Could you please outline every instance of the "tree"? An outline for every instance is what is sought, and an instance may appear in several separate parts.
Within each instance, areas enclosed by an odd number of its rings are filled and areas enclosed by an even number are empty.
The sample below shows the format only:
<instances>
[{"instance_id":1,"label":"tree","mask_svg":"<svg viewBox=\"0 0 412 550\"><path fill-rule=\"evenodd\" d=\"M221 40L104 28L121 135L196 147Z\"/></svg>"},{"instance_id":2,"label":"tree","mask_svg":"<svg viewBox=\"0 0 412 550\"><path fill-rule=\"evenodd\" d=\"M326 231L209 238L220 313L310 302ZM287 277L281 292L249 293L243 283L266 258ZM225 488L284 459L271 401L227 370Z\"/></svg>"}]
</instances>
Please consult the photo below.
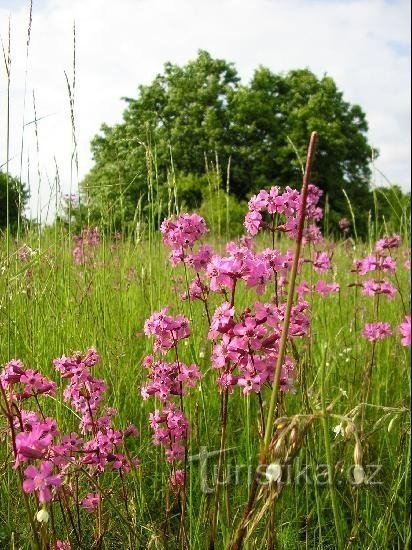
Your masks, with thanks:
<instances>
[{"instance_id":1,"label":"tree","mask_svg":"<svg viewBox=\"0 0 412 550\"><path fill-rule=\"evenodd\" d=\"M11 231L15 231L19 221L25 221L24 212L29 196L29 194L23 183L0 170L0 229L5 229L7 226L7 189L8 187L9 203L9 226Z\"/></svg>"},{"instance_id":2,"label":"tree","mask_svg":"<svg viewBox=\"0 0 412 550\"><path fill-rule=\"evenodd\" d=\"M88 195L88 203L97 209L122 197L123 205L121 215L126 219L131 219L139 201L147 202L151 186L156 188L158 206L165 203L166 185L171 172L199 177L205 174L205 162L211 163L215 170L218 162L224 174L230 159L230 190L240 201L261 187L275 184L299 186L308 137L315 128L319 134L319 144L314 166L313 181L325 191L332 211L338 216L347 215L347 206L342 189L363 215L372 207L369 185L371 148L367 140L367 121L361 107L347 103L331 77L325 76L319 79L308 69L291 71L286 74L274 74L268 68L258 67L249 85L242 85L234 65L221 59L213 59L206 51L199 51L197 58L182 67L166 62L163 72L149 86L140 86L137 99L125 98L127 104L122 123L111 127L104 125L91 144L95 165L82 184Z\"/></svg>"},{"instance_id":3,"label":"tree","mask_svg":"<svg viewBox=\"0 0 412 550\"><path fill-rule=\"evenodd\" d=\"M234 100L232 120L236 126L235 133L240 145L233 157L234 177L240 190L247 187L246 176L252 180L253 189L272 182L282 185L300 186L308 137L313 130L317 130L319 137L316 156L311 179L328 195L330 207L343 215L347 208L342 189L346 189L349 198L364 210L370 208L369 179L370 173L369 162L372 152L366 137L367 127L366 117L359 106L346 103L331 77L325 76L320 80L307 69L291 71L285 75L276 75L262 67L256 70L250 85L241 89Z\"/></svg>"}]
</instances>

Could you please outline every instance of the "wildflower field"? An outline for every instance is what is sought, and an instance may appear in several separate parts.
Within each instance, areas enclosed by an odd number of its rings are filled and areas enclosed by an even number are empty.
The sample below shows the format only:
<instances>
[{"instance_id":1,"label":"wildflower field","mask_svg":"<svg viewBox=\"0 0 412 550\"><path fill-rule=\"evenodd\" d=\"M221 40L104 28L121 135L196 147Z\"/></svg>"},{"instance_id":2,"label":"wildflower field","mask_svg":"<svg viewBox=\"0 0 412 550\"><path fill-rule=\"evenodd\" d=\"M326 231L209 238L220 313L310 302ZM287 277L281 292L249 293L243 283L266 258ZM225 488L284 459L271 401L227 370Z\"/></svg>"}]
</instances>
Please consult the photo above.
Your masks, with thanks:
<instances>
[{"instance_id":1,"label":"wildflower field","mask_svg":"<svg viewBox=\"0 0 412 550\"><path fill-rule=\"evenodd\" d=\"M245 212L244 235L230 241L210 231L201 215L174 210L157 231L152 223L143 234L86 227L77 233L65 224L1 236L0 373L0 548L157 548L371 548L408 548L410 540L409 506L410 416L410 269L408 212L395 229L372 223L366 241L348 237L355 220L341 220L339 239L323 236L319 189L309 181L310 151L302 190L272 187L252 197Z\"/></svg>"}]
</instances>

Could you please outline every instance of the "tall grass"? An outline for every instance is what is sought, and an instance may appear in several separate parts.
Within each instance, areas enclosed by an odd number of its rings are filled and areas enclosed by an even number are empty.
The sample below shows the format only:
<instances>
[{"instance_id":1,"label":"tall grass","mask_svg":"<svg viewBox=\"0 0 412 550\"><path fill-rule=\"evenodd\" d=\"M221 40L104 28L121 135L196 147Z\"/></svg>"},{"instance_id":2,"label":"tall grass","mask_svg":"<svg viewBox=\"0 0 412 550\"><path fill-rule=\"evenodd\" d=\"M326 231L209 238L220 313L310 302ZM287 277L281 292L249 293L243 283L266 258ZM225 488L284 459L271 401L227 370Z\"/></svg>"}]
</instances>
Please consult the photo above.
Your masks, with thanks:
<instances>
[{"instance_id":1,"label":"tall grass","mask_svg":"<svg viewBox=\"0 0 412 550\"><path fill-rule=\"evenodd\" d=\"M119 410L119 423L134 422L142 433L136 450L143 464L133 483L133 494L129 497L140 547L153 546L159 535L158 513L163 501L161 484L166 474L160 452L151 446L147 420L150 406L140 398L139 388L145 377L140 361L150 351L142 332L143 323L153 310L169 304L174 312L183 311L193 319L195 349L206 354L197 354L204 377L202 384L203 400L196 395L187 397L187 408L192 427L190 455L198 455L204 445L210 450L218 450L218 397L208 359L209 348L204 338L207 328L203 310L193 303L191 313L171 284L178 278L182 286L184 274L170 270L158 233L153 232L151 239L138 242L124 235L120 242L105 239L93 264L80 267L72 264L72 237L64 227L41 230L41 249L27 266L17 264L17 249L24 243L38 250L38 231L22 235L22 241L12 245L8 257L4 238L0 253L0 264L10 275L1 279L0 354L3 363L11 357L19 357L29 366L54 377L51 361L62 354L94 345L103 358L100 376L106 378L110 386L110 404ZM406 547L410 536L407 503L409 499L408 467L409 453L408 411L410 382L407 351L398 344L398 335L378 344L372 386L367 404L361 402L363 368L370 352L370 344L360 337L360 328L373 314L373 304L357 298L352 287L351 260L362 253L346 242L336 244L334 258L336 276L342 287L340 295L327 298L312 296L313 325L311 344L300 352L307 391L286 396L284 402L285 414L303 413L316 414L320 407L334 403L328 429L315 423L293 466L296 479L299 464L303 467L331 463L336 481L335 499L344 540L360 548ZM276 508L276 527L279 547L329 548L335 546L336 538L329 491L323 484L313 483L320 472L311 470L308 482L303 483L303 475L284 488L282 498ZM254 398L235 394L229 401L228 464L232 469L230 509L223 510L218 547L225 547L231 528L230 522L240 513L248 493L247 470L253 463L257 441L257 405ZM0 489L0 534L3 547L13 544L23 546L27 536L16 478L10 475L10 457L2 446L2 475ZM365 463L382 466L376 476L377 485L353 486L346 480L346 470L353 462L353 441L332 432L332 427L342 423L340 415L357 421L363 409L367 418L363 440ZM190 471L190 499L188 523L192 548L203 548L203 526L207 520L211 496L201 491L198 462L193 460ZM108 509L107 548L124 543L125 528L118 516ZM62 430L73 430L74 422L62 401L49 399L46 411L57 419ZM401 298L397 297L392 303L381 303L381 316L396 328L403 316ZM408 271L401 267L398 274L400 290L408 303ZM265 548L265 538L258 528L245 545ZM322 379L322 349L329 349L326 370ZM331 454L326 457L324 444L328 433ZM211 485L215 464L212 458L208 474ZM190 348L186 348L184 360L191 360ZM238 484L233 477L238 467Z\"/></svg>"}]
</instances>

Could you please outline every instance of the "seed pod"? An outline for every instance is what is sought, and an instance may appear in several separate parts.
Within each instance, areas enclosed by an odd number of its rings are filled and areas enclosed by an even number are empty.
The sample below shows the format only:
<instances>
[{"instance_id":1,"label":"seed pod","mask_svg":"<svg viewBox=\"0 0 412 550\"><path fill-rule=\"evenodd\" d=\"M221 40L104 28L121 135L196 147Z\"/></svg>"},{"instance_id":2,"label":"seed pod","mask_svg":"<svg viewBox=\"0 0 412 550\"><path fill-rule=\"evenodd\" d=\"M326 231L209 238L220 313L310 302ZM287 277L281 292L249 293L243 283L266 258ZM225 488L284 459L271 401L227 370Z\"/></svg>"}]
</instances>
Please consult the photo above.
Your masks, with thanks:
<instances>
[{"instance_id":1,"label":"seed pod","mask_svg":"<svg viewBox=\"0 0 412 550\"><path fill-rule=\"evenodd\" d=\"M294 426L291 430L289 437L289 442L291 446L293 446L297 444L299 440L299 432L297 428L295 427Z\"/></svg>"},{"instance_id":2,"label":"seed pod","mask_svg":"<svg viewBox=\"0 0 412 550\"><path fill-rule=\"evenodd\" d=\"M354 452L354 464L358 466L362 466L362 462L363 456L362 449L359 441L357 440L355 445Z\"/></svg>"},{"instance_id":3,"label":"seed pod","mask_svg":"<svg viewBox=\"0 0 412 550\"><path fill-rule=\"evenodd\" d=\"M345 428L345 436L348 437L349 437L356 432L356 430L355 426L352 422L348 422Z\"/></svg>"},{"instance_id":4,"label":"seed pod","mask_svg":"<svg viewBox=\"0 0 412 550\"><path fill-rule=\"evenodd\" d=\"M285 448L285 438L281 437L275 444L273 448L273 454L274 458L279 458L283 457L286 449Z\"/></svg>"},{"instance_id":5,"label":"seed pod","mask_svg":"<svg viewBox=\"0 0 412 550\"><path fill-rule=\"evenodd\" d=\"M390 421L388 425L387 431L390 433L392 430L394 423L396 419L396 416L394 416Z\"/></svg>"},{"instance_id":6,"label":"seed pod","mask_svg":"<svg viewBox=\"0 0 412 550\"><path fill-rule=\"evenodd\" d=\"M277 430L280 430L286 427L289 421L290 420L286 417L281 417L276 420L275 425Z\"/></svg>"}]
</instances>

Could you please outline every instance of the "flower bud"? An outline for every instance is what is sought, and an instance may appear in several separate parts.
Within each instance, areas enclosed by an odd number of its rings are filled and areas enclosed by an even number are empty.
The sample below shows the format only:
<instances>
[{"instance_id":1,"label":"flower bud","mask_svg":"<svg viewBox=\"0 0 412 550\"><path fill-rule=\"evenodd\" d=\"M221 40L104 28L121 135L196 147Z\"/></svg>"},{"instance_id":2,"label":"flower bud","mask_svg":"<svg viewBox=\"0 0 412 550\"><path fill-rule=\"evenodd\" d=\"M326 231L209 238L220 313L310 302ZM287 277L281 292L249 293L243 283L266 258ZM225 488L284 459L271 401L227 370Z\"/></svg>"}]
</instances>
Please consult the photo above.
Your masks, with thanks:
<instances>
[{"instance_id":1,"label":"flower bud","mask_svg":"<svg viewBox=\"0 0 412 550\"><path fill-rule=\"evenodd\" d=\"M361 465L355 464L353 472L354 480L355 484L358 485L364 482L365 478L365 473L363 468Z\"/></svg>"},{"instance_id":2,"label":"flower bud","mask_svg":"<svg viewBox=\"0 0 412 550\"><path fill-rule=\"evenodd\" d=\"M352 422L348 422L345 428L345 436L348 437L355 433L356 429L353 423Z\"/></svg>"},{"instance_id":3,"label":"flower bud","mask_svg":"<svg viewBox=\"0 0 412 550\"><path fill-rule=\"evenodd\" d=\"M49 514L44 506L43 508L38 511L36 515L36 518L38 522L43 523L47 523L49 519Z\"/></svg>"},{"instance_id":4,"label":"flower bud","mask_svg":"<svg viewBox=\"0 0 412 550\"><path fill-rule=\"evenodd\" d=\"M269 464L266 470L265 475L268 481L271 482L275 482L280 480L282 474L282 470L281 465L278 461L273 463Z\"/></svg>"},{"instance_id":5,"label":"flower bud","mask_svg":"<svg viewBox=\"0 0 412 550\"><path fill-rule=\"evenodd\" d=\"M280 430L287 426L288 422L288 418L286 417L281 417L277 419L275 423L277 431L278 430Z\"/></svg>"}]
</instances>

